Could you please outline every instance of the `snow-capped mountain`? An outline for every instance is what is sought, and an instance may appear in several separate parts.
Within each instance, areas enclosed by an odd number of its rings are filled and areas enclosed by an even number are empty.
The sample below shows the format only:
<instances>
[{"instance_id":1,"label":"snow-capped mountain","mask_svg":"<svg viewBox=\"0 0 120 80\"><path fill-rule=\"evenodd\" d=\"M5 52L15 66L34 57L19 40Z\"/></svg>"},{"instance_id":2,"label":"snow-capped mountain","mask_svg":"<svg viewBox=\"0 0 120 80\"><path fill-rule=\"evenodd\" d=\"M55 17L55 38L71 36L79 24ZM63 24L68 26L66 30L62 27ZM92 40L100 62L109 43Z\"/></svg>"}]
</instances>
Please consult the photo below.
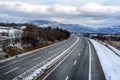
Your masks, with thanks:
<instances>
[{"instance_id":1,"label":"snow-capped mountain","mask_svg":"<svg viewBox=\"0 0 120 80\"><path fill-rule=\"evenodd\" d=\"M84 33L98 33L111 34L120 34L120 26L114 26L105 28L101 28L95 29L81 25L77 24L65 24L51 21L47 20L33 20L28 22L38 25L40 27L46 27L51 26L53 28L59 27L60 28L65 29L71 32Z\"/></svg>"},{"instance_id":2,"label":"snow-capped mountain","mask_svg":"<svg viewBox=\"0 0 120 80\"><path fill-rule=\"evenodd\" d=\"M110 34L120 34L120 26L111 26L113 27L101 28L97 29L97 33L101 33Z\"/></svg>"},{"instance_id":3,"label":"snow-capped mountain","mask_svg":"<svg viewBox=\"0 0 120 80\"><path fill-rule=\"evenodd\" d=\"M65 29L71 32L85 33L91 33L95 31L91 28L87 27L86 27L82 25L74 24L66 24L55 22L50 21L46 20L34 20L29 22L37 25L40 27L46 27L51 26L53 28L59 27L60 28Z\"/></svg>"}]
</instances>

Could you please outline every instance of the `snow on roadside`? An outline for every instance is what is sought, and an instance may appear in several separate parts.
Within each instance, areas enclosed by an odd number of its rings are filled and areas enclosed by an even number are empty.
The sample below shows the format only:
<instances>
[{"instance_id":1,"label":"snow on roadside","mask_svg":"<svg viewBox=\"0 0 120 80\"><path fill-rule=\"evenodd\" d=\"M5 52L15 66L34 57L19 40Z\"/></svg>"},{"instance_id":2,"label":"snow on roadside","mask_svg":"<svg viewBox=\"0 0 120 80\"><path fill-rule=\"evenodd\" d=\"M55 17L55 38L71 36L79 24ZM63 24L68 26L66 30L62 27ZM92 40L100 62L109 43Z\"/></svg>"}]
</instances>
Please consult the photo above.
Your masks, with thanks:
<instances>
[{"instance_id":1,"label":"snow on roadside","mask_svg":"<svg viewBox=\"0 0 120 80\"><path fill-rule=\"evenodd\" d=\"M120 55L120 51L114 47L108 44L101 41L98 41L101 43L108 46L110 48L119 55Z\"/></svg>"},{"instance_id":2,"label":"snow on roadside","mask_svg":"<svg viewBox=\"0 0 120 80\"><path fill-rule=\"evenodd\" d=\"M63 54L61 54L59 55L46 64L43 66L37 69L33 72L32 71L32 75L31 73L30 75L25 77L25 78L22 79L24 80L33 80L35 76L36 78L37 76L37 75L43 72L45 71L43 70L45 70L50 66L56 62Z\"/></svg>"},{"instance_id":3,"label":"snow on roadside","mask_svg":"<svg viewBox=\"0 0 120 80\"><path fill-rule=\"evenodd\" d=\"M105 75L106 80L120 80L120 57L118 56L108 48L102 44L94 40L91 40L91 41L93 44L96 50L101 64L103 71Z\"/></svg>"}]
</instances>

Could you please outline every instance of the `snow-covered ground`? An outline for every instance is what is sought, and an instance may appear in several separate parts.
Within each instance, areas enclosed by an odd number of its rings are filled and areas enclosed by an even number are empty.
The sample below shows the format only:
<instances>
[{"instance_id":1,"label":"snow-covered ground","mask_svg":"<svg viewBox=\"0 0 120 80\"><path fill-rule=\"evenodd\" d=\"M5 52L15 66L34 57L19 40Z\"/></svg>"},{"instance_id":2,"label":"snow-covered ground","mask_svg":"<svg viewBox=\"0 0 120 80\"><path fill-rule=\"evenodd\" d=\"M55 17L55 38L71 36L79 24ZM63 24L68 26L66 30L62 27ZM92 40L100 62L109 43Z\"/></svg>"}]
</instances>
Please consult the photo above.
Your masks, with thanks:
<instances>
[{"instance_id":1,"label":"snow-covered ground","mask_svg":"<svg viewBox=\"0 0 120 80\"><path fill-rule=\"evenodd\" d=\"M7 39L21 38L23 32L22 28L23 29L27 26L22 26L21 29L19 29L12 27L8 27L0 26L0 42L1 40L0 45L0 51L2 51L2 41L6 40ZM20 43L20 42L14 45L15 46L16 46L21 49L22 49L22 47ZM12 46L14 44L11 43L8 45ZM4 35L2 34L5 33Z\"/></svg>"},{"instance_id":2,"label":"snow-covered ground","mask_svg":"<svg viewBox=\"0 0 120 80\"><path fill-rule=\"evenodd\" d=\"M98 41L101 43L108 46L110 48L115 52L116 52L116 54L120 55L120 50L119 50L112 46L108 44L101 41Z\"/></svg>"},{"instance_id":3,"label":"snow-covered ground","mask_svg":"<svg viewBox=\"0 0 120 80\"><path fill-rule=\"evenodd\" d=\"M14 38L17 36L18 37L20 37L22 32L24 32L22 30L13 28L11 27L1 27L0 25L0 33L8 33L8 36Z\"/></svg>"},{"instance_id":4,"label":"snow-covered ground","mask_svg":"<svg viewBox=\"0 0 120 80\"><path fill-rule=\"evenodd\" d=\"M93 44L96 50L101 64L103 71L105 75L106 80L120 80L120 57L117 55L112 51L104 45L94 40L91 40L91 41ZM114 50L118 52L118 55L120 51L112 47Z\"/></svg>"}]
</instances>

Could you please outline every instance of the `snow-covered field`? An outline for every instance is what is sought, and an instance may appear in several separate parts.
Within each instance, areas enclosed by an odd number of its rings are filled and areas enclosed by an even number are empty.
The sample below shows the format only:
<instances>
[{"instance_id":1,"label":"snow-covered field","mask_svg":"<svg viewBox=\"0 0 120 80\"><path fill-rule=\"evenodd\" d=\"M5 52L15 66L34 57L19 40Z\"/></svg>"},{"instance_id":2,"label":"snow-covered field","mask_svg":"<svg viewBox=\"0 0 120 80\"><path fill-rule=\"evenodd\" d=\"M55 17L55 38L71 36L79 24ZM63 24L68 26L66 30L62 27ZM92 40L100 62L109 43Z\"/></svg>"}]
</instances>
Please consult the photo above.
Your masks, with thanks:
<instances>
[{"instance_id":1,"label":"snow-covered field","mask_svg":"<svg viewBox=\"0 0 120 80\"><path fill-rule=\"evenodd\" d=\"M96 50L101 64L103 71L105 75L106 80L120 80L120 57L113 52L108 48L102 44L94 40L91 40L91 41L95 47ZM114 48L115 51L119 53L117 54L120 54L120 51Z\"/></svg>"}]
</instances>

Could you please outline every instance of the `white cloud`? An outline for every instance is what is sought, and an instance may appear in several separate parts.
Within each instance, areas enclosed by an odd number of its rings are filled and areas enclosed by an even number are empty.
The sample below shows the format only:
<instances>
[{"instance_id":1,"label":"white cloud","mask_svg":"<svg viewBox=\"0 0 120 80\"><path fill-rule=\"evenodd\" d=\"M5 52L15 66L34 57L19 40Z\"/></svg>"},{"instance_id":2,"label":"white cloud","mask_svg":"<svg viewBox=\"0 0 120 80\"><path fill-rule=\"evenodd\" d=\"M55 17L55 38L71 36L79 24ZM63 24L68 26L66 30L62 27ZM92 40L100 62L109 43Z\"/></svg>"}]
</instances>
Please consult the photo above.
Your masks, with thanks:
<instances>
[{"instance_id":1,"label":"white cloud","mask_svg":"<svg viewBox=\"0 0 120 80\"><path fill-rule=\"evenodd\" d=\"M8 12L6 11L15 12L19 12L30 13L43 14L49 14L47 11L48 6L42 5L41 6L35 5L31 5L26 3L16 2L0 2L0 8L2 11L3 12Z\"/></svg>"},{"instance_id":2,"label":"white cloud","mask_svg":"<svg viewBox=\"0 0 120 80\"><path fill-rule=\"evenodd\" d=\"M91 17L95 17L104 18L117 18L120 14L120 7L110 6L104 6L94 3L89 3L91 4L87 4L81 7L80 10L81 12L87 16L87 15Z\"/></svg>"},{"instance_id":3,"label":"white cloud","mask_svg":"<svg viewBox=\"0 0 120 80\"><path fill-rule=\"evenodd\" d=\"M19 2L0 2L0 15L6 14L8 18L9 15L11 19L11 16L15 17L13 18L17 17L17 19L22 17L22 18L37 19L46 19L56 21L54 20L61 22L74 23L83 24L81 25L97 26L101 25L103 26L107 25L106 26L110 24L110 25L119 24L120 18L120 6L105 6L94 3L88 3L84 5L79 7L77 6L73 6L57 5L58 4L54 5L36 5L30 4Z\"/></svg>"}]
</instances>

